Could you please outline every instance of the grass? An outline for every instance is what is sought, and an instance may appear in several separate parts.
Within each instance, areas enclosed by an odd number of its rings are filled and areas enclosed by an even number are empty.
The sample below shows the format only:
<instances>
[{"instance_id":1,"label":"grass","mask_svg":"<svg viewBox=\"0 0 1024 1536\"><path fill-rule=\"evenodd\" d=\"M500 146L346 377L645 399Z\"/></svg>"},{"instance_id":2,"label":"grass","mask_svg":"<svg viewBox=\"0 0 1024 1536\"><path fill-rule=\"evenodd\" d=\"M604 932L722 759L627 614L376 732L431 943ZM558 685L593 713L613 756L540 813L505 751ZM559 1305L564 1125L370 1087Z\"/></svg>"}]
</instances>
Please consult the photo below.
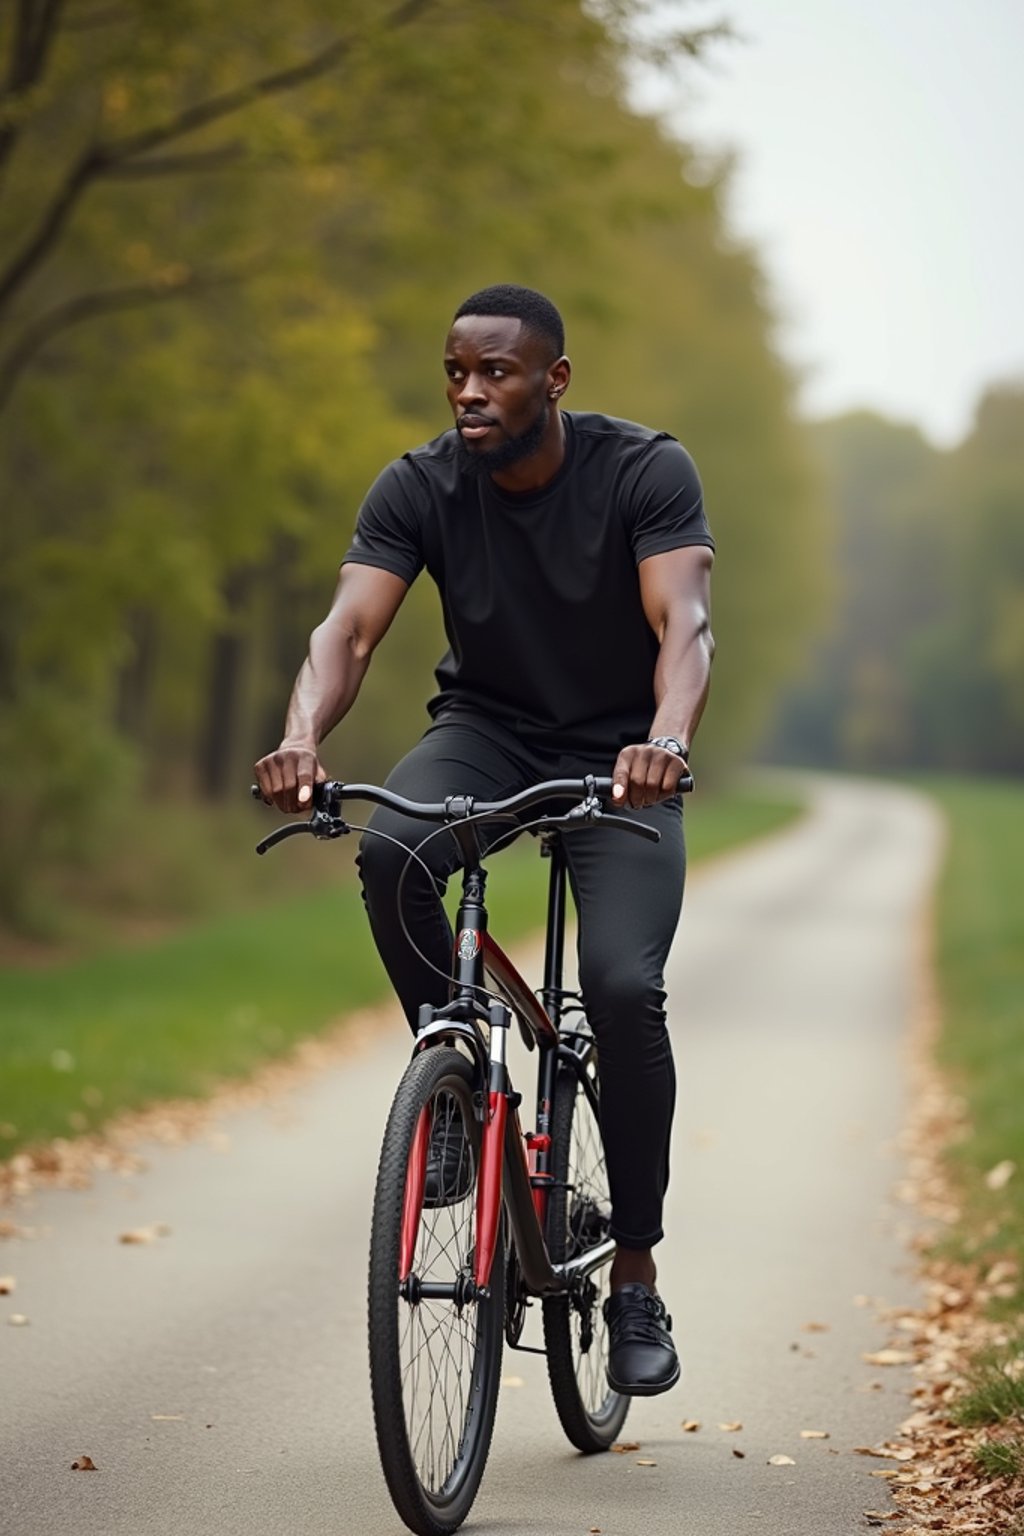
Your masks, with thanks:
<instances>
[{"instance_id":1,"label":"grass","mask_svg":"<svg viewBox=\"0 0 1024 1536\"><path fill-rule=\"evenodd\" d=\"M273 900L274 883L293 846L253 865L249 906L142 945L109 947L71 963L0 971L0 1156L37 1141L92 1130L119 1111L170 1097L203 1097L225 1080L240 1078L351 1010L385 997L388 983L368 937L359 892L347 860L343 877L330 885ZM800 810L796 801L772 794L736 790L696 799L686 812L690 855L695 862L783 825ZM538 927L542 920L546 869L533 846L513 848L495 864L489 897L493 930L506 942ZM326 860L339 855L334 846L314 850Z\"/></svg>"},{"instance_id":2,"label":"grass","mask_svg":"<svg viewBox=\"0 0 1024 1536\"><path fill-rule=\"evenodd\" d=\"M937 910L937 959L944 1023L939 1049L940 1062L966 1097L971 1125L970 1137L949 1153L966 1201L969 1245L1016 1258L1024 1265L1024 992L1024 785L1001 781L936 781L925 784L946 811L951 831L948 856L939 887ZM989 1190L984 1175L1004 1161L1015 1165L1015 1173L1001 1190Z\"/></svg>"},{"instance_id":3,"label":"grass","mask_svg":"<svg viewBox=\"0 0 1024 1536\"><path fill-rule=\"evenodd\" d=\"M950 836L948 855L939 886L936 917L937 963L943 1014L939 1059L967 1103L970 1135L948 1152L950 1166L962 1194L964 1216L953 1240L956 1249L983 1268L991 1259L1011 1257L1024 1269L1024 967L1024 784L1005 781L937 780L923 781L947 814ZM1016 1329L1005 1347L980 1353L973 1362L968 1384L953 1410L958 1422L967 1426L1020 1426L1024 1421L1024 1333ZM1024 1479L1024 1439L1017 1433L983 1442L974 1453L987 1475ZM985 1175L1002 1163L1013 1165L1012 1176L998 1189L989 1188ZM1002 1312L1020 1313L1021 1297L1019 1293L998 1303Z\"/></svg>"},{"instance_id":4,"label":"grass","mask_svg":"<svg viewBox=\"0 0 1024 1536\"><path fill-rule=\"evenodd\" d=\"M988 1477L1002 1477L1020 1480L1024 1475L1024 1440L1018 1437L1007 1440L998 1440L988 1441L977 1447L974 1454L981 1469ZM1019 1523L1013 1528L1018 1531L1022 1528Z\"/></svg>"},{"instance_id":5,"label":"grass","mask_svg":"<svg viewBox=\"0 0 1024 1536\"><path fill-rule=\"evenodd\" d=\"M953 1417L957 1423L970 1427L998 1424L1017 1415L1024 1416L1024 1336L1019 1332L1004 1345L983 1351L973 1362L966 1389L953 1409Z\"/></svg>"}]
</instances>

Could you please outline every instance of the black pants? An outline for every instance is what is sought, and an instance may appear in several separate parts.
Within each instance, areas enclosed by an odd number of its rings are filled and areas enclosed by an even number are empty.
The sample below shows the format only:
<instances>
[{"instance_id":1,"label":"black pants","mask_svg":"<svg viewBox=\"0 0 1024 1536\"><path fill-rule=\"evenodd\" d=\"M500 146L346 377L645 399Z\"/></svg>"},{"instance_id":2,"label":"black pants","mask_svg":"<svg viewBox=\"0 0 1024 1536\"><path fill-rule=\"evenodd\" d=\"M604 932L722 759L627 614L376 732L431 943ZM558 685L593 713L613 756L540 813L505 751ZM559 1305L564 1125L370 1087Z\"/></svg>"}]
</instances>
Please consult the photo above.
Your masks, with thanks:
<instances>
[{"instance_id":1,"label":"black pants","mask_svg":"<svg viewBox=\"0 0 1024 1536\"><path fill-rule=\"evenodd\" d=\"M579 976L586 1012L597 1042L601 1075L602 1121L612 1202L612 1234L623 1247L645 1249L662 1238L662 1204L668 1177L668 1153L676 1080L665 1022L663 968L680 912L685 870L681 809L675 800L633 814L657 826L663 836L658 844L593 827L573 832L565 841L569 876L579 918ZM386 810L376 810L370 826L393 837L399 846L374 836L364 836L359 859L366 904L376 944L411 1025L422 1002L440 1007L449 1000L446 981L453 941L449 922L437 894L459 864L453 837L441 834L420 850L433 878L415 863L407 872L403 888L404 919L418 946L444 976L423 963L405 940L397 918L396 887L410 848L421 844L429 827ZM407 798L438 802L450 793L464 793L495 801L547 778L611 772L611 765L528 748L511 732L479 716L462 716L435 723L388 777L387 786Z\"/></svg>"}]
</instances>

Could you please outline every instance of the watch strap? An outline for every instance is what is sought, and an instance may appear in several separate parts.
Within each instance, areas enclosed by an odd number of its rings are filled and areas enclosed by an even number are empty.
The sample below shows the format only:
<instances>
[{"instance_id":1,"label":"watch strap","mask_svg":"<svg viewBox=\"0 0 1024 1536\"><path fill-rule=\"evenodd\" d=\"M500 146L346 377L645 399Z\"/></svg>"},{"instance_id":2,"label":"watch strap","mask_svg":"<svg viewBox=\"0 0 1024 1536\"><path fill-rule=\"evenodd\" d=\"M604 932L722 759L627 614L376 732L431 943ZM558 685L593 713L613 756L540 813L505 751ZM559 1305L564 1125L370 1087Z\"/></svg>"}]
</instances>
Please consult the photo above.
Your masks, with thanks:
<instances>
[{"instance_id":1,"label":"watch strap","mask_svg":"<svg viewBox=\"0 0 1024 1536\"><path fill-rule=\"evenodd\" d=\"M656 746L670 752L684 761L688 761L689 750L677 737L666 735L647 739L647 744Z\"/></svg>"}]
</instances>

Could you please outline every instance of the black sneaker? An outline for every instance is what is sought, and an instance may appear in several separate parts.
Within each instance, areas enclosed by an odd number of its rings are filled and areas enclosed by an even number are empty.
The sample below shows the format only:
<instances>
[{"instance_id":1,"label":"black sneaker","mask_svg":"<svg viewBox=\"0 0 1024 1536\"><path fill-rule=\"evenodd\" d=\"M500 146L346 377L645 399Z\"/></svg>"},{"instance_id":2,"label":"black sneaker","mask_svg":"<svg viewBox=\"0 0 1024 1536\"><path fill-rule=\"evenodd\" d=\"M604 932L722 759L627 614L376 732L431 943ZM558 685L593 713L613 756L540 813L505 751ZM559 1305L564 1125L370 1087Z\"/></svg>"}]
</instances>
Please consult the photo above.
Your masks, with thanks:
<instances>
[{"instance_id":1,"label":"black sneaker","mask_svg":"<svg viewBox=\"0 0 1024 1536\"><path fill-rule=\"evenodd\" d=\"M662 1300L648 1286L631 1282L612 1294L604 1303L604 1313L610 1336L607 1378L613 1391L629 1396L653 1396L668 1390L678 1382L681 1374L681 1365L670 1334L672 1324Z\"/></svg>"},{"instance_id":2,"label":"black sneaker","mask_svg":"<svg viewBox=\"0 0 1024 1536\"><path fill-rule=\"evenodd\" d=\"M437 1208L453 1205L464 1199L472 1188L474 1172L473 1149L466 1135L460 1105L449 1099L444 1105L436 1110L428 1148L423 1204L425 1208Z\"/></svg>"}]
</instances>

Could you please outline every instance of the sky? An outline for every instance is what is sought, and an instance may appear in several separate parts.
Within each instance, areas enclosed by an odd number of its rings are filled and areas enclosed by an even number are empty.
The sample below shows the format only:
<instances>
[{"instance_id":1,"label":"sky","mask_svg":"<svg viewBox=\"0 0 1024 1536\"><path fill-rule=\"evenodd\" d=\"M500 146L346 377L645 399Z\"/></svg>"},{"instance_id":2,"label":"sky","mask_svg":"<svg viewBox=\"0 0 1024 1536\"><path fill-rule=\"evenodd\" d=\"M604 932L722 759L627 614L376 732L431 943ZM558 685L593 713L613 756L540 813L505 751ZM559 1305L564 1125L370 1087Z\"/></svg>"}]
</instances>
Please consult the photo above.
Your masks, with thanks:
<instances>
[{"instance_id":1,"label":"sky","mask_svg":"<svg viewBox=\"0 0 1024 1536\"><path fill-rule=\"evenodd\" d=\"M986 384L1024 375L1024 0L776 0L694 0L681 11L688 24L727 17L741 40L715 44L710 66L688 66L671 94L656 96L649 82L638 85L639 100L667 108L677 131L703 148L735 150L737 160L728 207L733 229L756 244L771 287L783 352L799 369L801 406L814 417L865 406L920 425L935 442L950 446L969 431L975 403Z\"/></svg>"}]
</instances>

